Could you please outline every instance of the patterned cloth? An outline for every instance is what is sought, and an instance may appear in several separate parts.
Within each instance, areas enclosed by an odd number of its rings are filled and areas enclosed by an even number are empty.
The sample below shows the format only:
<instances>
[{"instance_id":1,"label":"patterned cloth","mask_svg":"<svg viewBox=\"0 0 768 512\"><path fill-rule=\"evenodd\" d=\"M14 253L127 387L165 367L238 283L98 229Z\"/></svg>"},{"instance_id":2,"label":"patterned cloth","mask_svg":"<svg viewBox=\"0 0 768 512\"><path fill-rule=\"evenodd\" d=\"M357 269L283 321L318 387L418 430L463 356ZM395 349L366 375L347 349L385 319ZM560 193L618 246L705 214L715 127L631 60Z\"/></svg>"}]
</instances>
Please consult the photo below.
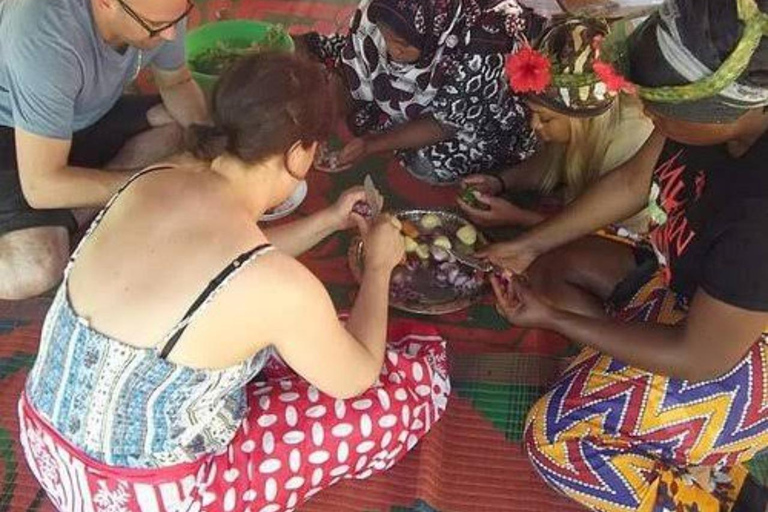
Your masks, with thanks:
<instances>
[{"instance_id":1,"label":"patterned cloth","mask_svg":"<svg viewBox=\"0 0 768 512\"><path fill-rule=\"evenodd\" d=\"M266 348L249 359L231 367L218 370L196 369L177 365L166 360L167 353L193 319L238 272L274 248L268 244L247 251L230 264L209 285L186 314L154 348L140 348L129 345L91 328L89 321L76 313L69 299L69 276L84 246L126 188L146 174L171 168L163 165L147 168L133 175L110 199L94 220L69 259L62 282L45 320L38 355L27 379L26 393L31 404L62 436L89 456L107 464L140 468L166 466L195 460L204 454L222 450L230 442L245 415L246 403L245 384L259 373L271 352L271 348Z\"/></svg>"},{"instance_id":2,"label":"patterned cloth","mask_svg":"<svg viewBox=\"0 0 768 512\"><path fill-rule=\"evenodd\" d=\"M65 438L93 458L111 465L141 468L164 466L194 460L203 454L224 449L235 434L246 411L245 384L259 373L271 352L268 348L240 364L221 370L192 369L160 359L155 348L143 349L130 346L93 330L72 309L68 301L66 281L59 290L46 319L38 355L27 382L26 393L30 404Z\"/></svg>"},{"instance_id":3,"label":"patterned cloth","mask_svg":"<svg viewBox=\"0 0 768 512\"><path fill-rule=\"evenodd\" d=\"M444 342L432 327L410 322L402 322L391 327L389 333L390 343L378 382L360 396L345 400L331 398L296 375L278 359L271 360L262 379L247 386L248 412L233 440L223 452L206 456L194 462L152 470L124 468L99 463L71 445L22 397L19 406L22 444L29 466L59 511L90 510L98 512L157 511L251 511L272 512L292 510L323 489L343 479L363 479L392 467L407 453L444 413L450 391Z\"/></svg>"},{"instance_id":4,"label":"patterned cloth","mask_svg":"<svg viewBox=\"0 0 768 512\"><path fill-rule=\"evenodd\" d=\"M31 405L67 440L90 457L110 465L140 468L167 466L195 460L203 455L224 449L234 436L246 411L245 385L260 372L272 349L264 349L249 359L231 367L218 370L195 369L177 365L165 359L166 352L178 339L185 328L238 272L274 248L268 244L247 251L226 268L206 289L186 314L154 348L140 348L129 345L91 328L88 321L77 314L69 299L69 277L81 250L125 189L145 174L170 168L166 166L154 166L136 173L116 192L96 217L71 256L55 299L47 314L42 333L38 355L26 382L26 394Z\"/></svg>"},{"instance_id":5,"label":"patterned cloth","mask_svg":"<svg viewBox=\"0 0 768 512\"><path fill-rule=\"evenodd\" d=\"M486 5L476 1L421 0L417 2L386 2L394 9L402 9L406 19L412 20L414 32L422 35L422 56L418 62L411 64L396 63L389 60L385 42L377 26L369 17L369 9L377 3L364 0L359 6L352 23L349 35L321 36L315 34L309 39L310 49L322 59L330 62L342 72L357 106L351 120L354 133L381 132L408 121L431 115L444 126L457 132L454 138L420 150L419 155L431 166L423 180L452 183L463 175L489 171L501 165L511 165L531 156L535 146L535 138L527 123L527 112L522 100L511 93L504 72L504 53L513 48L518 37L535 30L537 19L512 0ZM405 157L406 167L411 167Z\"/></svg>"},{"instance_id":6,"label":"patterned cloth","mask_svg":"<svg viewBox=\"0 0 768 512\"><path fill-rule=\"evenodd\" d=\"M604 20L579 17L565 19L552 23L537 40L534 46L536 50L546 56L551 63L554 76L552 81L542 94L531 96L534 100L542 103L549 108L569 116L594 116L602 114L611 108L616 96L594 72L593 66L600 56L600 41L607 37L610 30L608 24Z\"/></svg>"},{"instance_id":7,"label":"patterned cloth","mask_svg":"<svg viewBox=\"0 0 768 512\"><path fill-rule=\"evenodd\" d=\"M550 485L591 509L607 512L635 510L642 511L729 511L748 474L743 464L768 447L768 340L764 335L728 374L710 381L694 384L637 369L588 348L583 350L555 387L534 406L529 415L525 435L526 447L536 469ZM664 278L659 271L616 316L621 320L677 324L686 316L686 302L666 287Z\"/></svg>"}]
</instances>

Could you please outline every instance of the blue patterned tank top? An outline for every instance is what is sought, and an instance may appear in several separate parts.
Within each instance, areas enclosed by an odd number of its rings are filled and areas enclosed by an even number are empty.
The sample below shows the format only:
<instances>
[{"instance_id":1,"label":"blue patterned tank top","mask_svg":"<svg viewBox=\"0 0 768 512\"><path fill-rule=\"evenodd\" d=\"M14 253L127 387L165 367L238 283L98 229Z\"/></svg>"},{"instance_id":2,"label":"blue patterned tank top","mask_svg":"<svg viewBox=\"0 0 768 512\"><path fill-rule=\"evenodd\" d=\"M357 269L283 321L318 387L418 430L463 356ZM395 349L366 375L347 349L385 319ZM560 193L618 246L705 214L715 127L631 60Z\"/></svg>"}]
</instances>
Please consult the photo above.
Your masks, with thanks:
<instances>
[{"instance_id":1,"label":"blue patterned tank top","mask_svg":"<svg viewBox=\"0 0 768 512\"><path fill-rule=\"evenodd\" d=\"M137 348L96 331L74 311L68 296L68 275L80 249L123 189L149 169L133 177L112 199L98 216L73 254L63 280L44 322L38 356L26 382L25 392L29 402L41 416L67 440L93 458L110 465L135 468L153 468L193 461L206 454L224 451L234 435L246 413L245 386L263 367L272 352L271 348L263 350L250 359L232 367L216 370L190 368L167 361L165 357L186 327L240 269L272 249L269 245L258 247L240 256L214 279L180 322L156 348Z\"/></svg>"}]
</instances>

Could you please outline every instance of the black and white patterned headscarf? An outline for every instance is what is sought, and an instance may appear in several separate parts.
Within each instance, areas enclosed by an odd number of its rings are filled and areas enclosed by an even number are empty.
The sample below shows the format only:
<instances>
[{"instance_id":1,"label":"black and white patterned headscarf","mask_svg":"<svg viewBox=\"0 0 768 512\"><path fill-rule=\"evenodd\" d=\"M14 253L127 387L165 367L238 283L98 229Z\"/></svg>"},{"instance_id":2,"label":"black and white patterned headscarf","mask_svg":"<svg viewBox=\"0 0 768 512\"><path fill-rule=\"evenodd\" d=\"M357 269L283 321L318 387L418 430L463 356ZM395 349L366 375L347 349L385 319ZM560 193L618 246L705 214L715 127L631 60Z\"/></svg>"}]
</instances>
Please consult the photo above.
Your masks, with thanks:
<instances>
[{"instance_id":1,"label":"black and white patterned headscarf","mask_svg":"<svg viewBox=\"0 0 768 512\"><path fill-rule=\"evenodd\" d=\"M526 29L530 11L521 7L516 0L496 0L486 6L482 4L488 0L362 0L352 21L348 38L342 54L342 68L354 100L373 102L397 124L423 116L456 62L464 53L503 53L512 50ZM385 42L377 26L377 22L385 23L411 44L421 50L421 57L416 63L396 63L389 59Z\"/></svg>"}]
</instances>

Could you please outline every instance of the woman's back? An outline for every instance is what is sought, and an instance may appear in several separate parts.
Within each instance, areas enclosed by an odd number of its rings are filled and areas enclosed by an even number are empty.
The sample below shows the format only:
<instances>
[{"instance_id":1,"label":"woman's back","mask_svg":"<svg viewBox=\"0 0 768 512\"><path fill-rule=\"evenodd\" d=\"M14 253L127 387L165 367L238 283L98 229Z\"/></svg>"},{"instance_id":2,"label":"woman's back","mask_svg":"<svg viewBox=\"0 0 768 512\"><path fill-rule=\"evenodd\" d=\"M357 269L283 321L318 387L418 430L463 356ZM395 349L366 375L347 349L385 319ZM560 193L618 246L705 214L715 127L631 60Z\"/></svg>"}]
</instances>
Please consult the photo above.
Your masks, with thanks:
<instances>
[{"instance_id":1,"label":"woman's back","mask_svg":"<svg viewBox=\"0 0 768 512\"><path fill-rule=\"evenodd\" d=\"M183 169L165 169L147 174L131 184L113 205L77 255L77 263L72 266L69 282L69 295L74 310L97 330L136 347L149 348L158 345L175 326L218 273L243 253L268 241L253 219L246 216L230 201L211 172L187 172ZM229 304L234 301L246 300L256 307L260 294L257 288L250 288L244 298L236 285L220 292L216 301L210 301L204 314L200 314L184 333L184 341L173 350L170 360L197 368L223 368L241 362L263 346L255 332L244 333L233 325ZM228 351L223 351L210 343L210 331L228 339ZM241 344L236 339L238 332L243 339Z\"/></svg>"},{"instance_id":2,"label":"woman's back","mask_svg":"<svg viewBox=\"0 0 768 512\"><path fill-rule=\"evenodd\" d=\"M222 75L213 94L213 124L190 129L191 150L210 164L199 169L168 169L142 174L99 216L74 256L44 326L40 352L19 403L20 435L29 466L59 511L98 509L108 502L130 511L294 509L315 493L343 478L366 478L395 464L442 415L450 388L446 372L444 342L433 329L404 324L387 332L389 277L404 253L402 234L387 213L369 224L352 212L367 197L362 186L345 192L332 206L262 233L257 222L266 210L286 201L310 170L319 141L328 138L330 90L320 67L288 54L262 53L242 58ZM347 321L342 324L323 284L294 258L332 234L356 225L362 229L366 251L361 287ZM385 363L388 334L395 339ZM257 375L269 360L269 370Z\"/></svg>"},{"instance_id":3,"label":"woman's back","mask_svg":"<svg viewBox=\"0 0 768 512\"><path fill-rule=\"evenodd\" d=\"M132 467L155 467L195 460L203 454L222 450L235 434L246 408L244 385L260 371L271 351L254 349L254 341L247 344L251 353L237 361L210 369L205 357L217 351L233 355L208 342L208 347L196 345L194 334L178 348L192 364L179 364L165 358L189 326L193 333L197 322L190 322L223 289L220 285L206 289L208 281L200 277L221 272L230 277L246 264L270 252L271 246L262 244L243 252L239 266L220 265L226 258L217 251L206 250L207 257L183 257L212 230L219 230L218 214L205 220L184 218L195 215L191 204L216 206L215 193L206 192L205 176L160 169L133 184L98 217L75 253L46 320L38 356L25 390L30 403L70 442L95 459L113 465ZM170 188L188 193L166 217L157 215ZM236 227L217 238L218 246L227 248L253 241L239 237ZM192 181L200 193L182 190ZM198 317L218 324L216 314ZM221 338L227 338L227 330L219 325ZM223 268L206 272L214 263ZM248 335L258 341L257 332Z\"/></svg>"}]
</instances>

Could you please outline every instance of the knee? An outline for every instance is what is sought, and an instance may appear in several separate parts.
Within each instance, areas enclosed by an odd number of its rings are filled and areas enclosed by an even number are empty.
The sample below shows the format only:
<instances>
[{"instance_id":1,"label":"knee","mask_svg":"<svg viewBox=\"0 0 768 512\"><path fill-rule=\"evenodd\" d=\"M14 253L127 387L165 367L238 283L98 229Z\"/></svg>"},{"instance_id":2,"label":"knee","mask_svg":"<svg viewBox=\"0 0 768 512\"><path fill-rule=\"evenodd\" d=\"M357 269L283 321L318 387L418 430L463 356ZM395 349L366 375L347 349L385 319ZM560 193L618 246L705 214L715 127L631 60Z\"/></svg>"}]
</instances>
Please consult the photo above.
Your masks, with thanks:
<instances>
[{"instance_id":1,"label":"knee","mask_svg":"<svg viewBox=\"0 0 768 512\"><path fill-rule=\"evenodd\" d=\"M28 266L23 275L17 275L15 279L10 280L5 286L0 287L0 300L17 301L32 298L42 294L55 287L61 279L64 266L57 265L52 262L45 262L44 264L36 266Z\"/></svg>"},{"instance_id":2,"label":"knee","mask_svg":"<svg viewBox=\"0 0 768 512\"><path fill-rule=\"evenodd\" d=\"M536 447L536 440L542 438L545 431L546 423L545 419L546 397L543 397L536 401L529 411L526 417L523 435L523 440L527 453L531 454L531 449Z\"/></svg>"},{"instance_id":3,"label":"knee","mask_svg":"<svg viewBox=\"0 0 768 512\"><path fill-rule=\"evenodd\" d=\"M539 295L544 298L551 304L557 307L562 306L568 299L569 295L569 289L572 285L575 276L570 267L570 259L567 254L553 254L555 253L543 257L534 263L528 273L529 282L533 290Z\"/></svg>"},{"instance_id":4,"label":"knee","mask_svg":"<svg viewBox=\"0 0 768 512\"><path fill-rule=\"evenodd\" d=\"M547 481L547 471L543 471L547 466L549 460L552 455L552 450L556 448L557 443L552 441L548 435L547 428L546 413L547 395L536 402L527 415L523 437L523 448L526 455L533 466L542 477Z\"/></svg>"},{"instance_id":5,"label":"knee","mask_svg":"<svg viewBox=\"0 0 768 512\"><path fill-rule=\"evenodd\" d=\"M40 239L38 243L16 248L12 251L4 251L0 256L4 261L0 268L2 284L0 284L0 300L21 300L37 296L55 287L61 279L68 260L69 245L67 231L61 228L62 233Z\"/></svg>"},{"instance_id":6,"label":"knee","mask_svg":"<svg viewBox=\"0 0 768 512\"><path fill-rule=\"evenodd\" d=\"M38 255L33 262L24 268L24 274L17 277L15 289L10 290L8 300L20 300L34 297L42 294L52 289L59 283L62 278L64 269L67 262L66 254L62 255L51 253Z\"/></svg>"},{"instance_id":7,"label":"knee","mask_svg":"<svg viewBox=\"0 0 768 512\"><path fill-rule=\"evenodd\" d=\"M554 423L555 419L548 417L548 413L558 414L552 408L553 395L556 390L552 390L537 401L530 410L526 418L525 426L523 434L523 449L528 459L542 477L551 484L555 484L551 480L552 463L568 450L567 446L576 439L573 434Z\"/></svg>"},{"instance_id":8,"label":"knee","mask_svg":"<svg viewBox=\"0 0 768 512\"><path fill-rule=\"evenodd\" d=\"M529 274L532 279L545 283L551 283L570 282L578 279L580 275L580 270L585 263L583 258L576 247L572 244L552 251L538 258L531 267Z\"/></svg>"}]
</instances>

